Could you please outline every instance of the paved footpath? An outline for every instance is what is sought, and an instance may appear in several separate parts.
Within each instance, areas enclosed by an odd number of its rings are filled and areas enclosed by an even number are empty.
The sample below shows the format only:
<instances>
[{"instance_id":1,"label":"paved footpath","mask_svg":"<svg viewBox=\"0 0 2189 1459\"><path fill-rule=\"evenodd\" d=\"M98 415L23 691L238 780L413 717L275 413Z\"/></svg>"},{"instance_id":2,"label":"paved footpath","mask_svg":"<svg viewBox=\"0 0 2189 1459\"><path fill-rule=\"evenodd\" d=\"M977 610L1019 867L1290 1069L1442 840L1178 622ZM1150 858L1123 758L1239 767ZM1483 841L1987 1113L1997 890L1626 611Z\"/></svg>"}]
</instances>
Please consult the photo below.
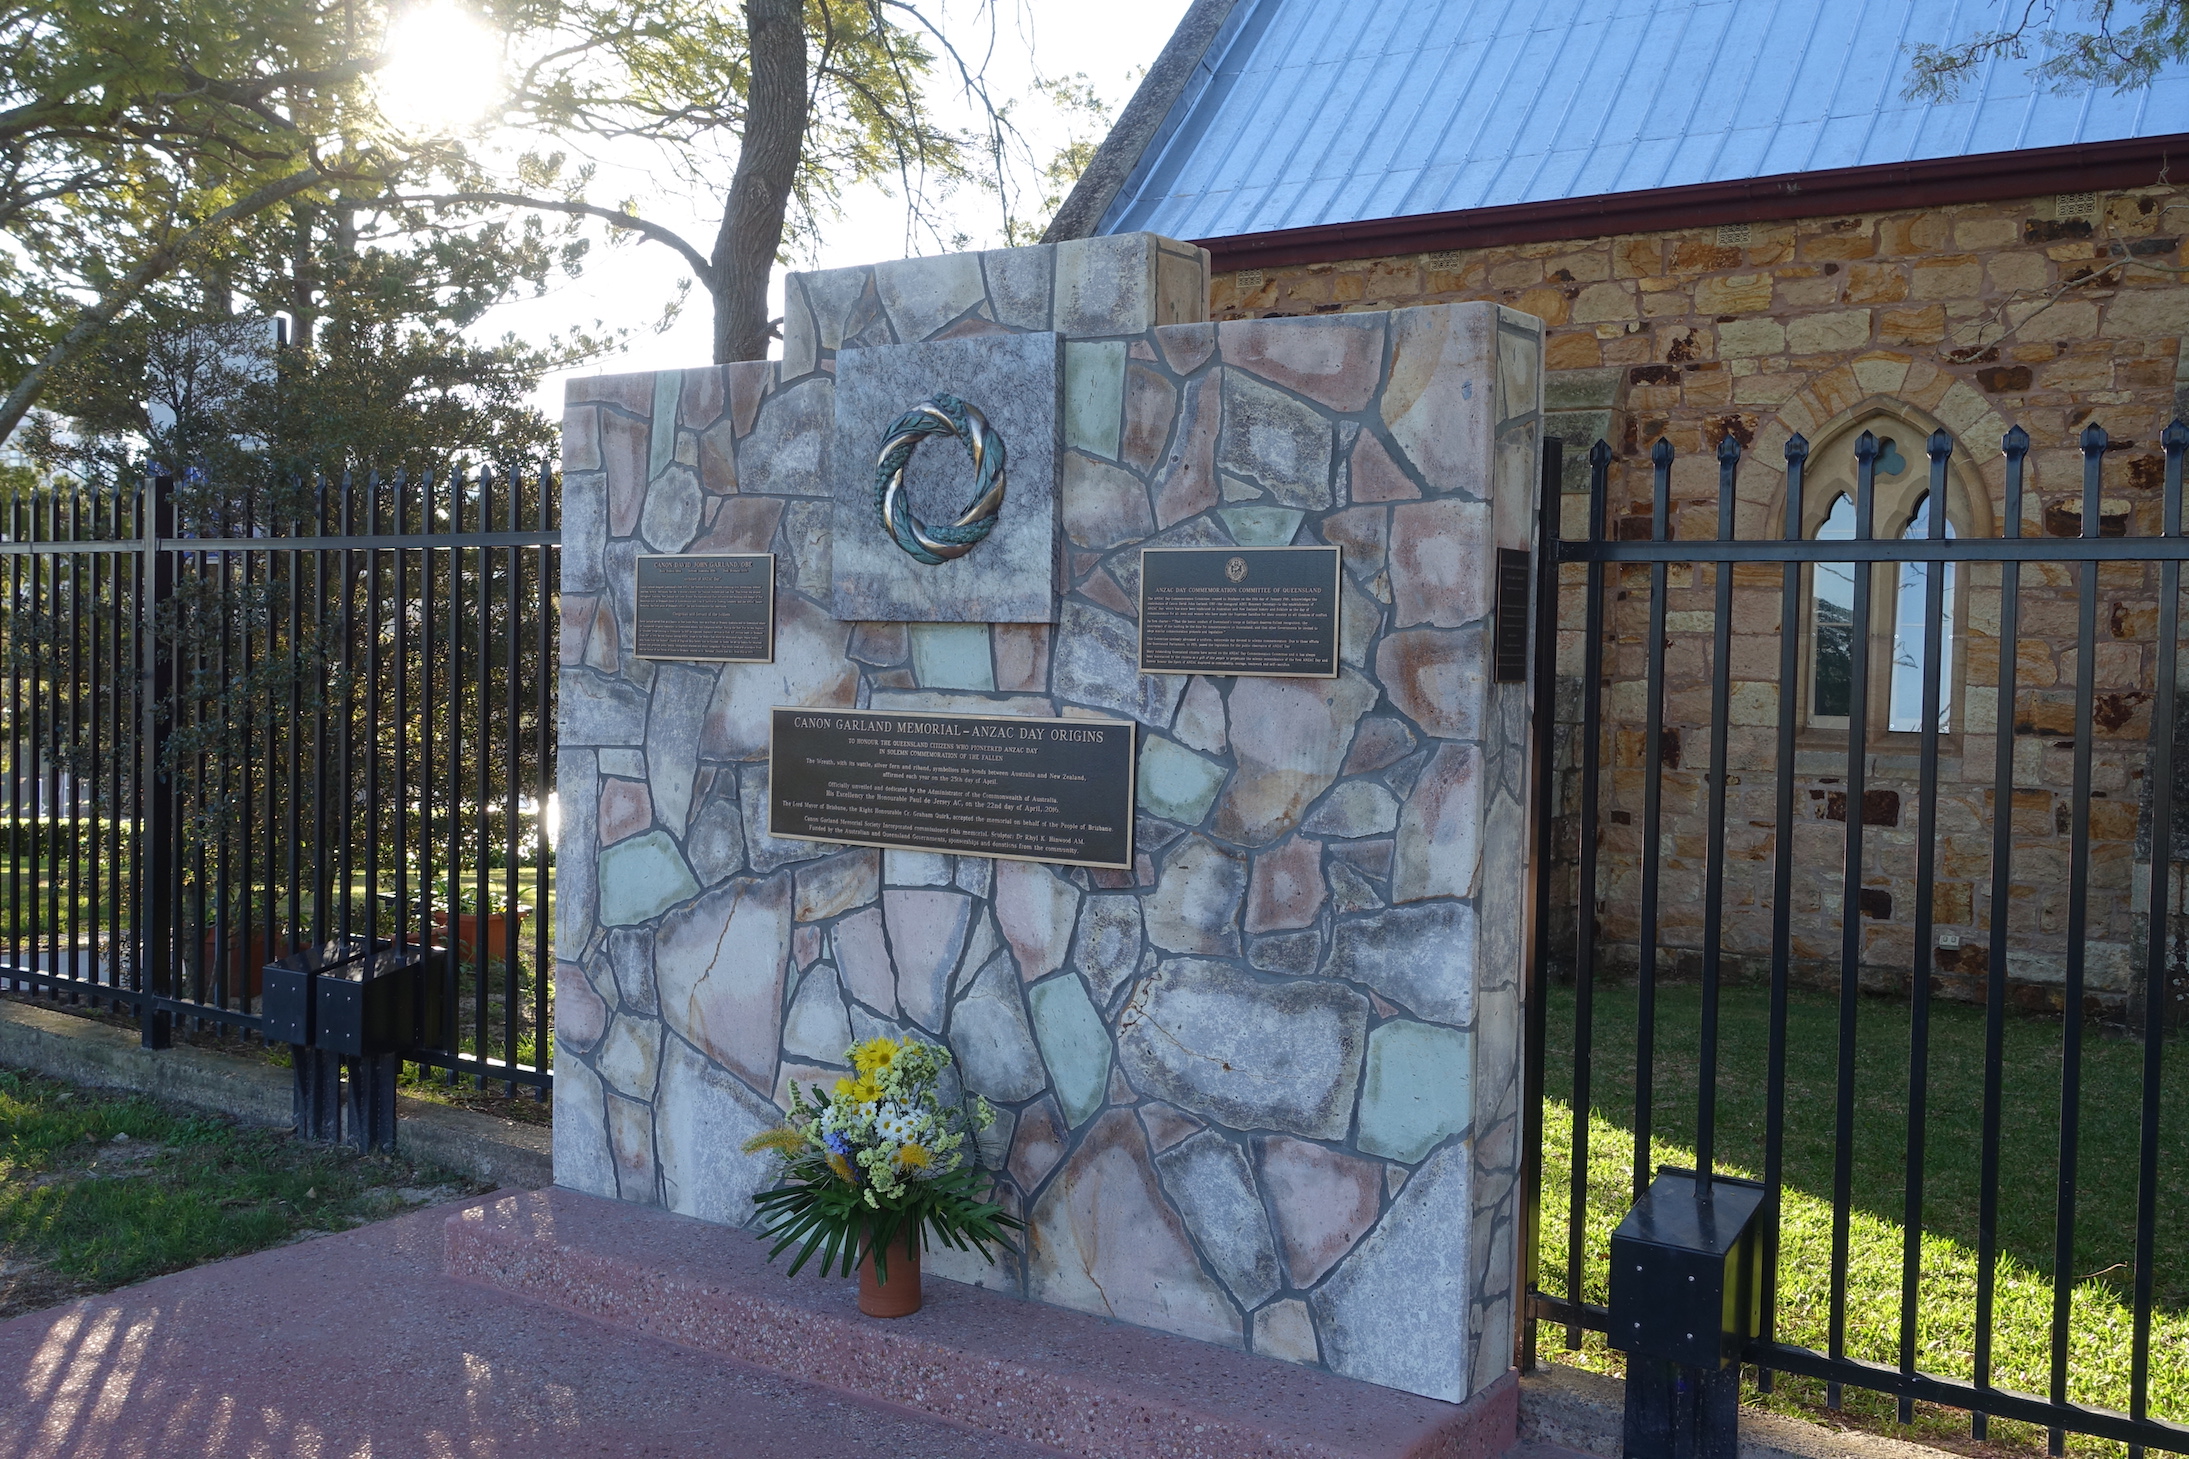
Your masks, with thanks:
<instances>
[{"instance_id":1,"label":"paved footpath","mask_svg":"<svg viewBox=\"0 0 2189 1459\"><path fill-rule=\"evenodd\" d=\"M0 1323L0 1459L562 1459L1053 1459L1055 1451L968 1432L828 1389L785 1379L442 1277L442 1207L188 1271Z\"/></svg>"}]
</instances>

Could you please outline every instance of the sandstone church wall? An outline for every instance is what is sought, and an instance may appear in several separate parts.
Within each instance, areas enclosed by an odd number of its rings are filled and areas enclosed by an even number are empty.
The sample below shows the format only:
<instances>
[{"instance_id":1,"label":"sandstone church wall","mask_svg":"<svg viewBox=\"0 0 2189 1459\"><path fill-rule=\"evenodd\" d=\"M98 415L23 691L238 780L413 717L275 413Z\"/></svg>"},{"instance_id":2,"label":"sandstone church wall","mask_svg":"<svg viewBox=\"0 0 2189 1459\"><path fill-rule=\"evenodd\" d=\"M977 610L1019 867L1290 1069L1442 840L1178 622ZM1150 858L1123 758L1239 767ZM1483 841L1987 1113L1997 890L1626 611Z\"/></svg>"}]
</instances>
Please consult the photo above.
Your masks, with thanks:
<instances>
[{"instance_id":1,"label":"sandstone church wall","mask_svg":"<svg viewBox=\"0 0 2189 1459\"><path fill-rule=\"evenodd\" d=\"M574 381L566 409L555 1146L559 1184L742 1225L769 1168L737 1147L775 1119L793 1081L833 1080L852 1038L909 1029L954 1048L965 1080L1003 1112L985 1152L1005 1201L1031 1224L1025 1262L935 1261L945 1275L1454 1400L1494 1382L1512 1363L1526 687L1488 682L1495 547L1529 547L1541 421L1539 322L1487 303L1281 323L1206 323L1206 256L1186 245L1135 235L791 277L783 361ZM1066 585L1053 623L845 622L831 617L832 381L841 352L924 340L1043 330L1064 335L1058 476ZM765 832L769 708L785 704L1121 717L1141 725L1135 869L1113 872L777 840ZM1331 543L1344 550L1342 673L1336 680L1139 676L1133 651L1138 558L1142 546ZM645 551L772 551L778 555L778 653L769 666L649 662L631 656L633 558Z\"/></svg>"},{"instance_id":2,"label":"sandstone church wall","mask_svg":"<svg viewBox=\"0 0 2189 1459\"><path fill-rule=\"evenodd\" d=\"M2108 430L2104 531L2159 532L2165 423L2189 412L2189 188L2172 183L2077 198L2043 197L1279 267L1215 276L1211 310L1220 318L1328 317L1459 300L1494 300L1547 321L1546 434L1566 439L1563 531L1586 535L1587 445L1602 436L1614 447L1609 518L1620 536L1648 535L1651 443L1663 436L1675 446L1671 536L1715 535L1715 445L1729 433L1744 444L1739 534L1775 534L1783 500L1783 444L1797 430L1821 451L1839 430L1881 410L1899 417L1916 471L1924 435L1941 425L1957 438L1962 510L1995 524L2005 509L2002 432L2017 423L2033 437L2022 531L2035 536L2079 533L2083 467L2076 436L2092 421ZM1893 989L1922 972L1943 993L1981 999L1989 960L1991 791L1999 680L1999 571L1982 566L1958 585L1955 722L1942 747L1934 947L1916 948L1916 735L1876 734L1871 747L1861 942L1865 982ZM2048 1007L2062 996L2072 814L2076 591L2071 574L2025 572L2016 671L2012 899L2000 915L2018 1001ZM2149 852L2146 771L2156 664L2157 569L2120 564L2100 572L2089 964L2093 996L2116 1010L2131 996L2140 972ZM1771 950L1779 570L1736 568L1727 950L1760 978ZM1670 582L1662 938L1673 967L1699 959L1713 574L1677 567ZM1613 572L1608 604L1606 814L1597 920L1613 961L1633 961L1639 926L1648 568ZM1796 975L1832 987L1839 977L1845 731L1804 728L1798 748L1793 944ZM1569 907L1578 788L1567 775L1560 905ZM1580 569L1566 569L1567 624L1580 622ZM1580 634L1561 641L1561 675L1580 673ZM1577 728L1577 697L1568 690L1559 717ZM2170 914L2189 911L2179 879Z\"/></svg>"}]
</instances>

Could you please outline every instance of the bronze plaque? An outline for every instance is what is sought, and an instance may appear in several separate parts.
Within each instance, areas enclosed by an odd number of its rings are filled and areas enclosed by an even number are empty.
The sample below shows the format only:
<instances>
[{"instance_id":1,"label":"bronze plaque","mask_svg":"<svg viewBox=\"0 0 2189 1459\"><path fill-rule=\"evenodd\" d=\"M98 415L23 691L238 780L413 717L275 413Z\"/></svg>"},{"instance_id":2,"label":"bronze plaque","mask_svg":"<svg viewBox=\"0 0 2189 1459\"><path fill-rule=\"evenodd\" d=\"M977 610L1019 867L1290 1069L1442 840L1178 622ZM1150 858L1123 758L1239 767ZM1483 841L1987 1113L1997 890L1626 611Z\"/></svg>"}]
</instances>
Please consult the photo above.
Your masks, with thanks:
<instances>
[{"instance_id":1,"label":"bronze plaque","mask_svg":"<svg viewBox=\"0 0 2189 1459\"><path fill-rule=\"evenodd\" d=\"M769 764L769 834L779 837L1110 868L1132 866L1136 726L1124 721L894 711L776 708L772 712Z\"/></svg>"},{"instance_id":2,"label":"bronze plaque","mask_svg":"<svg viewBox=\"0 0 2189 1459\"><path fill-rule=\"evenodd\" d=\"M774 554L640 554L636 559L634 653L645 659L726 662L772 662L774 643Z\"/></svg>"},{"instance_id":3,"label":"bronze plaque","mask_svg":"<svg viewBox=\"0 0 2189 1459\"><path fill-rule=\"evenodd\" d=\"M1339 674L1340 548L1310 547L1142 549L1139 669L1146 673L1335 678Z\"/></svg>"}]
</instances>

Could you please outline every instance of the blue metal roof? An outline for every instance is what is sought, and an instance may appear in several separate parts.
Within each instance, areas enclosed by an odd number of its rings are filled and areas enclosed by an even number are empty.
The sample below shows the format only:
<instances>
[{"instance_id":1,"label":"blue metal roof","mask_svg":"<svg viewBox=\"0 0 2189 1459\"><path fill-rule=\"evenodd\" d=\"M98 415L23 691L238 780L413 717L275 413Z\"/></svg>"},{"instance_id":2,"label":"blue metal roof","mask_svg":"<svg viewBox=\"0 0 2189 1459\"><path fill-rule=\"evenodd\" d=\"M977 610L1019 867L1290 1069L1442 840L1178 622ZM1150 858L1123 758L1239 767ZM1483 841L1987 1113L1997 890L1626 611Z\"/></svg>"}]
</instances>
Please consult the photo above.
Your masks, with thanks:
<instances>
[{"instance_id":1,"label":"blue metal roof","mask_svg":"<svg viewBox=\"0 0 2189 1459\"><path fill-rule=\"evenodd\" d=\"M1101 233L1142 230L1196 239L1848 167L2189 132L2189 66L2171 65L2149 86L2120 96L2099 85L2058 94L2026 74L2043 55L1992 60L1949 103L1904 100L1911 48L1919 41L1946 42L2015 23L2027 0L1242 0L1104 217Z\"/></svg>"}]
</instances>

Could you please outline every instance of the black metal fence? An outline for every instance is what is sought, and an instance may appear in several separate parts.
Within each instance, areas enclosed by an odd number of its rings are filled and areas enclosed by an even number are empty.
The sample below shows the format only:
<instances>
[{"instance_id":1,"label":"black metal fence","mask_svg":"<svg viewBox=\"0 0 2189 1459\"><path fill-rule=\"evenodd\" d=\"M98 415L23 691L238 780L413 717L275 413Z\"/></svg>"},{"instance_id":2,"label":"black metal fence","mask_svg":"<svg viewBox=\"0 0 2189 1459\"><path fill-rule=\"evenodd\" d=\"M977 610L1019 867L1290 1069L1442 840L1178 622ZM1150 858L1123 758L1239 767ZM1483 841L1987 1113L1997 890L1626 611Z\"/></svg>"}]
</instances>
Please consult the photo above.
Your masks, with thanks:
<instances>
[{"instance_id":1,"label":"black metal fence","mask_svg":"<svg viewBox=\"0 0 2189 1459\"><path fill-rule=\"evenodd\" d=\"M2185 424L2153 443L2113 442L2095 425L2047 457L2047 492L2032 483L2032 441L2017 427L1977 472L1944 431L1901 445L1865 432L1842 462L1813 461L1801 436L1784 444L1784 484L1743 492L1741 442L1719 444L1713 497L1657 443L1647 502L1613 515L1610 448L1592 450L1585 539L1563 540L1557 442L1546 465L1539 605L1535 903L1529 1008L1531 1301L1524 1356L1532 1364L1542 1321L1574 1348L1604 1326L1604 1234L1662 1161L1760 1176L1780 1223L1765 1333L1745 1350L1759 1383L1800 1374L1837 1407L1850 1387L1889 1396L1906 1423L1918 1402L1965 1410L1978 1440L2000 1419L2035 1425L2059 1454L2069 1433L2188 1452L2189 1101L2164 1064L2182 1051L2182 908L2189 759L2180 686ZM1914 470L1885 492L1884 462Z\"/></svg>"},{"instance_id":2,"label":"black metal fence","mask_svg":"<svg viewBox=\"0 0 2189 1459\"><path fill-rule=\"evenodd\" d=\"M558 491L550 474L461 471L305 480L233 494L203 480L162 478L121 494L72 485L34 492L0 506L0 570L5 576L0 735L8 844L0 989L33 992L135 1016L149 1045L164 1046L176 1026L246 1035L258 1031L261 972L269 961L341 938L370 937L449 948L444 997L461 1021L451 1048L414 1056L447 1077L544 1092L550 1085L552 863Z\"/></svg>"}]
</instances>

